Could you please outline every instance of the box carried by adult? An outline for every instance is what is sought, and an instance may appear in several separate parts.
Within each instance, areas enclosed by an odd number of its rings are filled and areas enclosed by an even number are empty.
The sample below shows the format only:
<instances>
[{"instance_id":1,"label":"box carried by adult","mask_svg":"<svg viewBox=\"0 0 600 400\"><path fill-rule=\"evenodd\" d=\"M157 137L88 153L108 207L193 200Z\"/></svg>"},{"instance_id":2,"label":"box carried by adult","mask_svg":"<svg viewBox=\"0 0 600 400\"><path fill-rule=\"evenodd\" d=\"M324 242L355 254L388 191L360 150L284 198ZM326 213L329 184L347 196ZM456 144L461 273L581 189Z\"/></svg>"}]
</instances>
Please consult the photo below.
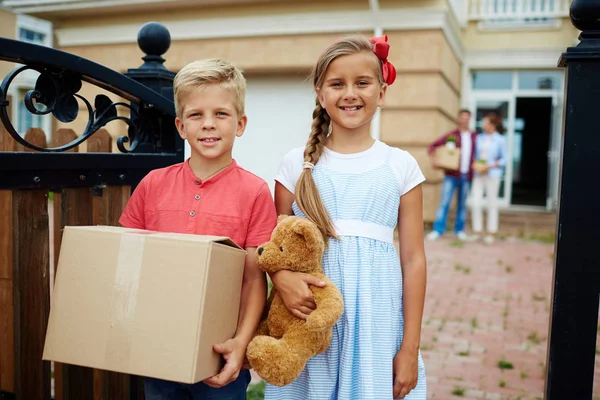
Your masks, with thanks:
<instances>
[{"instance_id":1,"label":"box carried by adult","mask_svg":"<svg viewBox=\"0 0 600 400\"><path fill-rule=\"evenodd\" d=\"M434 167L450 171L458 171L460 167L461 155L461 149L456 147L456 142L453 140L448 140L445 145L436 148L434 152ZM454 139L454 136L450 136L449 139Z\"/></svg>"}]
</instances>

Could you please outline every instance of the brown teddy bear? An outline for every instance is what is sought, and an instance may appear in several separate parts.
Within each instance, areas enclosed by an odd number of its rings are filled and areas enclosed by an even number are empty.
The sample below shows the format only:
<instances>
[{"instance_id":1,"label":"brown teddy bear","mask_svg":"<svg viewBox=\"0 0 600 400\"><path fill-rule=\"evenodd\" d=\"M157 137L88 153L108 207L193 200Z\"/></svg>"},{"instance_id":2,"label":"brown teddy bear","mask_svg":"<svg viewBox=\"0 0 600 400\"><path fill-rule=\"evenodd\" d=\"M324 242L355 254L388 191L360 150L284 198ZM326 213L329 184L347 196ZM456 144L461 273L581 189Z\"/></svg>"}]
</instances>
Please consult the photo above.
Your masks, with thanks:
<instances>
[{"instance_id":1,"label":"brown teddy bear","mask_svg":"<svg viewBox=\"0 0 600 400\"><path fill-rule=\"evenodd\" d=\"M268 383L279 386L284 386L294 381L304 368L307 361L312 357L324 351L329 347L332 336L332 328L341 316L344 310L342 295L336 286L324 275L321 265L325 244L322 234L315 224L306 219L294 216L280 216L277 225L272 234L271 240L257 249L258 266L264 271L270 273L286 270L308 273L326 282L325 288L311 287L317 307L305 321L294 316L287 308L274 286L271 291L261 323L255 336L247 347L247 359L251 367Z\"/></svg>"}]
</instances>

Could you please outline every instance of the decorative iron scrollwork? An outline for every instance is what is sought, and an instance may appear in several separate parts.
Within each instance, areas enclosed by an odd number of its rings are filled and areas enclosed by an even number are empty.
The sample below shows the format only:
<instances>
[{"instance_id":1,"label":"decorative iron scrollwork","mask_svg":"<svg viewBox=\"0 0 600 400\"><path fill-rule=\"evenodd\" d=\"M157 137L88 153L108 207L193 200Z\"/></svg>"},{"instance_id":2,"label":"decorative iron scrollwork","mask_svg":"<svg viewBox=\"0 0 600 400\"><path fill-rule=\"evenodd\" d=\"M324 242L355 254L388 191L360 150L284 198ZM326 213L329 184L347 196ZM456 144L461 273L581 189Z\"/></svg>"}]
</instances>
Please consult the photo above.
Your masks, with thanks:
<instances>
[{"instance_id":1,"label":"decorative iron scrollwork","mask_svg":"<svg viewBox=\"0 0 600 400\"><path fill-rule=\"evenodd\" d=\"M128 126L128 135L117 138L117 147L122 153L134 152L139 142L138 126L135 121L139 119L137 109L126 103L120 102L112 102L110 98L102 94L96 96L93 108L90 102L78 93L82 87L82 79L78 74L64 70L52 70L48 68L26 65L15 69L7 75L0 86L0 119L11 136L19 143L29 148L44 152L62 152L75 147L86 140L101 128L112 121L119 120L125 122ZM62 146L50 148L41 148L30 143L24 139L24 135L20 135L13 126L7 112L8 101L7 96L9 86L17 76L27 70L33 70L39 73L34 89L27 91L24 97L24 103L28 112L37 115L44 115L51 114L58 120L64 123L73 122L79 115L78 98L85 104L88 114L88 122L82 134L76 139L69 143ZM129 109L131 118L119 115L116 107L124 107ZM128 147L124 145L130 143Z\"/></svg>"}]
</instances>

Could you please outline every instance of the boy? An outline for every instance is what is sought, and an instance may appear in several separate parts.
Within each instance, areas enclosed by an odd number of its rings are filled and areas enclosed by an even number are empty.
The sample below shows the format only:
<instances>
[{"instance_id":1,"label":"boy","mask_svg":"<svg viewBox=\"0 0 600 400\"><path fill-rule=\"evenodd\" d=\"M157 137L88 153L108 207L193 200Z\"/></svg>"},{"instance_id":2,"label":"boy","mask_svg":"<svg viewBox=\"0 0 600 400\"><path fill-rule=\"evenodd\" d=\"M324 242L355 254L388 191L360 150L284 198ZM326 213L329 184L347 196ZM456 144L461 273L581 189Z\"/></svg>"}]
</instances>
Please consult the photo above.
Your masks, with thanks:
<instances>
[{"instance_id":1,"label":"boy","mask_svg":"<svg viewBox=\"0 0 600 400\"><path fill-rule=\"evenodd\" d=\"M265 181L239 167L231 156L235 138L243 135L247 121L244 111L246 84L242 73L228 62L220 60L202 60L186 65L176 76L174 82L176 125L180 136L191 145L191 156L186 162L152 171L142 180L129 201L119 221L123 226L158 231L228 236L247 251L241 298L239 322L235 337L223 343L214 345L214 350L222 355L227 362L218 375L193 385L187 385L150 378L145 379L146 399L198 399L243 400L250 380L249 370L241 370L247 346L258 324L265 302L267 289L266 276L256 265L255 252L257 246L269 240L277 218L271 194Z\"/></svg>"}]
</instances>

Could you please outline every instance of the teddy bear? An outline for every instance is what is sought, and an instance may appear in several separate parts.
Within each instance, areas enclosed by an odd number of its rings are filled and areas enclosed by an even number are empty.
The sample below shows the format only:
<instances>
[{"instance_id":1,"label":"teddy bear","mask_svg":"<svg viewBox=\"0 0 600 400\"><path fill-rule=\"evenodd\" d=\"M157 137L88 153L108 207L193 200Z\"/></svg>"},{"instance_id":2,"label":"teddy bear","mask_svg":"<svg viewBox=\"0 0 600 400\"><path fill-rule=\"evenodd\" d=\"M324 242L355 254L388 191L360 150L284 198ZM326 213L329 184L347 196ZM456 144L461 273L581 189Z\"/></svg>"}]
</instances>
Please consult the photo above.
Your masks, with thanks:
<instances>
[{"instance_id":1,"label":"teddy bear","mask_svg":"<svg viewBox=\"0 0 600 400\"><path fill-rule=\"evenodd\" d=\"M325 246L324 238L317 226L307 219L295 216L280 216L276 227L272 233L271 240L257 248L256 253L258 266L267 273L273 273L282 270L298 271L313 275L326 283L324 287L311 287L317 308L304 320L296 317L289 311L274 286L271 291L263 314L263 318L255 335L248 346L246 356L250 366L268 383L278 386L284 386L294 381L304 368L310 358L325 351L329 347L332 336L332 328L342 315L344 308L341 292L324 274L321 264Z\"/></svg>"}]
</instances>

